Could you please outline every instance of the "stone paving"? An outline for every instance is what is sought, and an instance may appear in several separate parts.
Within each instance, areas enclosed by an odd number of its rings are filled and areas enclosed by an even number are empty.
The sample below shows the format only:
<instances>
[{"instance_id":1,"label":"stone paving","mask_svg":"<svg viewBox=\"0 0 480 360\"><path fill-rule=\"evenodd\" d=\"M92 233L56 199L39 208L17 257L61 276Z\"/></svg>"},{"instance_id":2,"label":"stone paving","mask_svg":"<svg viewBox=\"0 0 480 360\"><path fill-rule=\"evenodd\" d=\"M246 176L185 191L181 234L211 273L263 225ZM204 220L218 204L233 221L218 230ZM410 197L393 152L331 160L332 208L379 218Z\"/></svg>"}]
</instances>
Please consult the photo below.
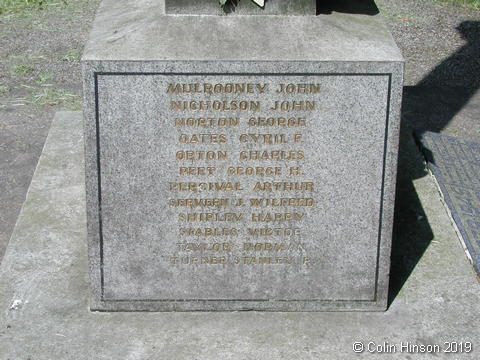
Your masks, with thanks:
<instances>
[{"instance_id":1,"label":"stone paving","mask_svg":"<svg viewBox=\"0 0 480 360\"><path fill-rule=\"evenodd\" d=\"M85 208L81 114L77 112L63 112L56 115L24 205L0 270L0 359L76 359L179 359L209 360L214 359L345 359L368 358L410 359L478 359L479 320L480 306L478 299L480 288L474 272L464 253L438 195L437 187L424 169L421 157L409 135L402 140L399 212L410 215L397 222L394 239L390 307L386 312L322 312L318 313L212 312L141 313L135 312L90 312L88 306L88 278L86 253ZM445 352L451 342L464 343L464 352L454 354ZM418 356L421 346L428 352ZM473 352L467 349L473 341Z\"/></svg>"}]
</instances>

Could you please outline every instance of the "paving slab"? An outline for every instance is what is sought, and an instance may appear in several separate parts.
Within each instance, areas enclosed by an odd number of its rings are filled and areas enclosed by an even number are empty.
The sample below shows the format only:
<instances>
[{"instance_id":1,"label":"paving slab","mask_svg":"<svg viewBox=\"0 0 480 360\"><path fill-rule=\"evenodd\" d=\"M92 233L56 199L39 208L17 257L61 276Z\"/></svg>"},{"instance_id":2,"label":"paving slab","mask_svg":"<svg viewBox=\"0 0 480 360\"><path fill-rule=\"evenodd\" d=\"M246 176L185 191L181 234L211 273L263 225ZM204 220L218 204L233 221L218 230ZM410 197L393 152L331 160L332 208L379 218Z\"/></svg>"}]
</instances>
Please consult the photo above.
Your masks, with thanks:
<instances>
[{"instance_id":1,"label":"paving slab","mask_svg":"<svg viewBox=\"0 0 480 360\"><path fill-rule=\"evenodd\" d=\"M348 359L363 358L416 359L419 349L407 345L432 345L434 352L422 355L421 359L479 359L475 342L470 353L450 354L444 352L448 342L473 342L479 339L480 287L441 202L436 186L427 174L413 181L411 189L406 171L401 170L401 201L408 211L417 197L420 216L415 218L418 223L407 221L396 227L394 256L399 256L398 248L413 246L425 240L409 236L418 233L416 228L425 228L428 240L415 264L393 296L389 309L385 313L355 312L282 313L246 312L185 312L181 313L91 312L88 307L88 285L84 175L83 164L82 115L77 112L57 113L0 270L0 359L205 359ZM412 171L421 165L421 158L408 137L402 145L406 156L401 156L401 166ZM392 279L398 279L400 261L393 259ZM365 347L361 353L354 353L354 342L359 342ZM405 204L404 199L415 199Z\"/></svg>"},{"instance_id":2,"label":"paving slab","mask_svg":"<svg viewBox=\"0 0 480 360\"><path fill-rule=\"evenodd\" d=\"M459 236L465 249L477 272L480 273L480 143L472 142L446 135L427 132L418 138L423 153L430 169L438 185L447 209L455 224Z\"/></svg>"},{"instance_id":3,"label":"paving slab","mask_svg":"<svg viewBox=\"0 0 480 360\"><path fill-rule=\"evenodd\" d=\"M0 190L0 231L0 263L23 203L31 180L43 148L54 112L46 116L44 111L38 111L33 114L20 114L0 109Z\"/></svg>"}]
</instances>

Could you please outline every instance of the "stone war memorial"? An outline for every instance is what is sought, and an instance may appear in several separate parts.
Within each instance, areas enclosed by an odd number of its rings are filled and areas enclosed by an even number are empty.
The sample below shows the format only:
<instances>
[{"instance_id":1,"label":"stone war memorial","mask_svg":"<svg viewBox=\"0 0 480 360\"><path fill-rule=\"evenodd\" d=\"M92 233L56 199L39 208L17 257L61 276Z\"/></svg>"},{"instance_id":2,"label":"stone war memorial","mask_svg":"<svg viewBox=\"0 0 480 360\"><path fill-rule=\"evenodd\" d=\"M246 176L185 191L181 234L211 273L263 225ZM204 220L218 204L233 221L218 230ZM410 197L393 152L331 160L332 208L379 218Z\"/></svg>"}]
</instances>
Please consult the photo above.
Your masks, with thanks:
<instances>
[{"instance_id":1,"label":"stone war memorial","mask_svg":"<svg viewBox=\"0 0 480 360\"><path fill-rule=\"evenodd\" d=\"M357 1L339 1L343 10L319 17L320 6L313 0L228 1L221 6L217 0L167 0L161 1L103 0L83 56L85 104L84 117L88 236L92 311L189 311L200 310L319 311L386 310L387 302L403 69L403 59L387 28L375 16L357 17Z\"/></svg>"}]
</instances>

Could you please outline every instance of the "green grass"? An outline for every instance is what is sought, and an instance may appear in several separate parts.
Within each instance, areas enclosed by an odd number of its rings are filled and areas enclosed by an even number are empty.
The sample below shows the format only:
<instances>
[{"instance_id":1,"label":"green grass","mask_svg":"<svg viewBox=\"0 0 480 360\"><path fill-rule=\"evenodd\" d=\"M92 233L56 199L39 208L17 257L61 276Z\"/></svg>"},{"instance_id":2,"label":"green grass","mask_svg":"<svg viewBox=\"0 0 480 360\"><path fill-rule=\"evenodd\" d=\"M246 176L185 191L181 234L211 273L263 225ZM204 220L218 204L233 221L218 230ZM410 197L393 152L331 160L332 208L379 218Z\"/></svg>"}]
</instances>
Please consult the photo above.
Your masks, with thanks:
<instances>
[{"instance_id":1,"label":"green grass","mask_svg":"<svg viewBox=\"0 0 480 360\"><path fill-rule=\"evenodd\" d=\"M81 52L75 49L71 50L66 54L66 55L61 58L62 61L69 62L74 62L79 61L81 56Z\"/></svg>"},{"instance_id":2,"label":"green grass","mask_svg":"<svg viewBox=\"0 0 480 360\"><path fill-rule=\"evenodd\" d=\"M34 67L28 64L15 64L12 68L13 72L18 75L23 76L25 76L33 72L35 69Z\"/></svg>"},{"instance_id":3,"label":"green grass","mask_svg":"<svg viewBox=\"0 0 480 360\"><path fill-rule=\"evenodd\" d=\"M48 106L55 106L59 105L68 110L80 110L82 107L82 100L80 96L52 86L46 86L39 88L32 88L33 92L28 96L27 101L27 105Z\"/></svg>"},{"instance_id":4,"label":"green grass","mask_svg":"<svg viewBox=\"0 0 480 360\"><path fill-rule=\"evenodd\" d=\"M7 85L0 85L0 97L2 96L6 96L10 91L10 87Z\"/></svg>"},{"instance_id":5,"label":"green grass","mask_svg":"<svg viewBox=\"0 0 480 360\"><path fill-rule=\"evenodd\" d=\"M28 9L42 9L48 6L64 5L67 4L67 0L0 0L0 14L7 13L16 12Z\"/></svg>"},{"instance_id":6,"label":"green grass","mask_svg":"<svg viewBox=\"0 0 480 360\"><path fill-rule=\"evenodd\" d=\"M10 64L11 71L15 74L19 76L24 77L31 76L40 66L45 59L44 55L30 55L21 54L17 55L13 55L5 57L5 62Z\"/></svg>"},{"instance_id":7,"label":"green grass","mask_svg":"<svg viewBox=\"0 0 480 360\"><path fill-rule=\"evenodd\" d=\"M42 71L44 72L40 72L36 81L37 84L39 85L43 84L47 81L52 78L54 74L52 72L48 72Z\"/></svg>"},{"instance_id":8,"label":"green grass","mask_svg":"<svg viewBox=\"0 0 480 360\"><path fill-rule=\"evenodd\" d=\"M73 94L62 89L56 88L50 85L46 85L41 87L36 87L25 85L21 87L30 93L23 99L23 103L17 105L51 106L59 106L64 109L69 110L82 110L82 99L79 95Z\"/></svg>"}]
</instances>

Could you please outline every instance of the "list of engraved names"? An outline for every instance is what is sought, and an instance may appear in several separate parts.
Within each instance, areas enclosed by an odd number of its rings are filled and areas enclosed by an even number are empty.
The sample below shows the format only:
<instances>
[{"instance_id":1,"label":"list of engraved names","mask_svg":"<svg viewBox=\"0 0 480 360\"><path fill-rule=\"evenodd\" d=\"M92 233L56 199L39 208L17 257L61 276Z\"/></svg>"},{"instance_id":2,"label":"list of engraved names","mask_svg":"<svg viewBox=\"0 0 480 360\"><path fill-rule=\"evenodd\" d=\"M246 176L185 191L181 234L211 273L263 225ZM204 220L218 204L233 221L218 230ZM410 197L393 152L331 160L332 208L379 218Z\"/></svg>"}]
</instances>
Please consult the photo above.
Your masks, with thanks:
<instances>
[{"instance_id":1,"label":"list of engraved names","mask_svg":"<svg viewBox=\"0 0 480 360\"><path fill-rule=\"evenodd\" d=\"M164 260L175 266L207 265L278 266L308 266L319 260L309 255L309 249L302 240L303 224L311 209L318 205L315 196L315 184L303 166L308 160L307 144L313 114L320 110L318 99L323 91L319 83L249 83L165 82L163 90L168 101L169 115L167 131L174 135L176 146L169 156L174 157L176 174L164 182L169 195L166 206L174 210L175 218L171 225L177 228L178 239L175 253L164 256Z\"/></svg>"}]
</instances>

